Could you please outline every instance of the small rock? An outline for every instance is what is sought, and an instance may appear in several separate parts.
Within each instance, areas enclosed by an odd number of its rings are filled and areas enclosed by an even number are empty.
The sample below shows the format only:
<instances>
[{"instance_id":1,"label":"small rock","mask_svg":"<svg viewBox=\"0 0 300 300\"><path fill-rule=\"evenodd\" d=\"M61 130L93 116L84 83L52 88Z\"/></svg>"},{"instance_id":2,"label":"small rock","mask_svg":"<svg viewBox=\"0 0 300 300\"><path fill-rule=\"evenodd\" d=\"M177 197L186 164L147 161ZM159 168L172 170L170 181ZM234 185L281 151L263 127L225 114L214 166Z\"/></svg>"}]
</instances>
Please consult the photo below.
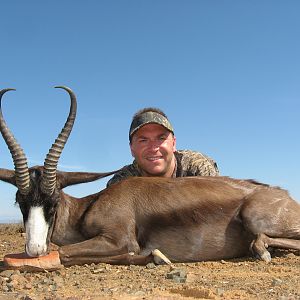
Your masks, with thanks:
<instances>
[{"instance_id":1,"label":"small rock","mask_svg":"<svg viewBox=\"0 0 300 300\"><path fill-rule=\"evenodd\" d=\"M64 279L60 277L56 276L54 277L53 278L53 284L54 284L58 287L63 287L64 285Z\"/></svg>"},{"instance_id":2,"label":"small rock","mask_svg":"<svg viewBox=\"0 0 300 300\"><path fill-rule=\"evenodd\" d=\"M54 274L65 277L66 275L66 270L64 269L58 269L60 270L56 270L52 273Z\"/></svg>"},{"instance_id":3,"label":"small rock","mask_svg":"<svg viewBox=\"0 0 300 300\"><path fill-rule=\"evenodd\" d=\"M14 275L11 275L10 279L11 281L16 283L16 285L25 285L27 283L27 279L24 276L16 274L12 274Z\"/></svg>"},{"instance_id":4,"label":"small rock","mask_svg":"<svg viewBox=\"0 0 300 300\"><path fill-rule=\"evenodd\" d=\"M2 288L2 291L5 292L9 292L10 291L9 286L8 288L5 284Z\"/></svg>"},{"instance_id":5,"label":"small rock","mask_svg":"<svg viewBox=\"0 0 300 300\"><path fill-rule=\"evenodd\" d=\"M34 300L32 298L25 294L21 292L17 294L17 298L15 299L22 300Z\"/></svg>"},{"instance_id":6,"label":"small rock","mask_svg":"<svg viewBox=\"0 0 300 300\"><path fill-rule=\"evenodd\" d=\"M27 294L24 299L25 300L32 300L34 299L29 296Z\"/></svg>"},{"instance_id":7,"label":"small rock","mask_svg":"<svg viewBox=\"0 0 300 300\"><path fill-rule=\"evenodd\" d=\"M279 300L290 300L291 298L287 296L281 296L280 295Z\"/></svg>"},{"instance_id":8,"label":"small rock","mask_svg":"<svg viewBox=\"0 0 300 300\"><path fill-rule=\"evenodd\" d=\"M55 284L51 284L49 287L51 291L57 291L57 285Z\"/></svg>"},{"instance_id":9,"label":"small rock","mask_svg":"<svg viewBox=\"0 0 300 300\"><path fill-rule=\"evenodd\" d=\"M8 291L11 291L15 288L16 284L15 282L9 282L7 283L6 284L7 289L8 287Z\"/></svg>"},{"instance_id":10,"label":"small rock","mask_svg":"<svg viewBox=\"0 0 300 300\"><path fill-rule=\"evenodd\" d=\"M14 274L14 270L5 270L1 272L0 275L0 276L4 277L8 277L8 278L12 275Z\"/></svg>"},{"instance_id":11,"label":"small rock","mask_svg":"<svg viewBox=\"0 0 300 300\"><path fill-rule=\"evenodd\" d=\"M135 265L130 265L129 268L131 270L138 270L141 268L139 266Z\"/></svg>"},{"instance_id":12,"label":"small rock","mask_svg":"<svg viewBox=\"0 0 300 300\"><path fill-rule=\"evenodd\" d=\"M272 282L272 286L278 286L282 284L284 282L282 280L277 278L273 278Z\"/></svg>"},{"instance_id":13,"label":"small rock","mask_svg":"<svg viewBox=\"0 0 300 300\"><path fill-rule=\"evenodd\" d=\"M146 266L147 269L153 269L157 266L155 264L151 262L150 264L149 262Z\"/></svg>"},{"instance_id":14,"label":"small rock","mask_svg":"<svg viewBox=\"0 0 300 300\"><path fill-rule=\"evenodd\" d=\"M294 258L297 256L293 253L289 253L285 255L285 257L290 258Z\"/></svg>"},{"instance_id":15,"label":"small rock","mask_svg":"<svg viewBox=\"0 0 300 300\"><path fill-rule=\"evenodd\" d=\"M166 274L166 278L168 279L172 279L174 282L181 283L185 283L187 278L187 275L185 271L181 269L174 269Z\"/></svg>"},{"instance_id":16,"label":"small rock","mask_svg":"<svg viewBox=\"0 0 300 300\"><path fill-rule=\"evenodd\" d=\"M104 273L106 272L106 269L104 268L97 268L93 270L92 271L93 274Z\"/></svg>"},{"instance_id":17,"label":"small rock","mask_svg":"<svg viewBox=\"0 0 300 300\"><path fill-rule=\"evenodd\" d=\"M222 297L223 296L225 291L223 291L225 290L221 288L217 288L217 292L216 290L218 296Z\"/></svg>"},{"instance_id":18,"label":"small rock","mask_svg":"<svg viewBox=\"0 0 300 300\"><path fill-rule=\"evenodd\" d=\"M135 294L133 295L138 296L144 296L146 293L143 291L140 290L133 293Z\"/></svg>"},{"instance_id":19,"label":"small rock","mask_svg":"<svg viewBox=\"0 0 300 300\"><path fill-rule=\"evenodd\" d=\"M31 287L33 287L31 283L27 283L24 285L24 289L29 290L33 288Z\"/></svg>"},{"instance_id":20,"label":"small rock","mask_svg":"<svg viewBox=\"0 0 300 300\"><path fill-rule=\"evenodd\" d=\"M50 284L51 282L51 280L47 278L45 278L42 280L42 284Z\"/></svg>"}]
</instances>

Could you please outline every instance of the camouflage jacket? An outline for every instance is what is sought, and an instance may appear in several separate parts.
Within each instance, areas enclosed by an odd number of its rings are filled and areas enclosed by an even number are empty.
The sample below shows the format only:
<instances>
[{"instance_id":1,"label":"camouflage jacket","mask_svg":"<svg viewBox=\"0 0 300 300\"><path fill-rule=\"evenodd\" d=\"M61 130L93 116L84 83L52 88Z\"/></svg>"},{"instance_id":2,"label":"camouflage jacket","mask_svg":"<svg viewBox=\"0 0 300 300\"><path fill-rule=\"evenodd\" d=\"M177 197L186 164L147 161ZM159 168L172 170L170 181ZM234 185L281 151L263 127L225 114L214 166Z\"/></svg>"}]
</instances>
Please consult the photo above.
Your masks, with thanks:
<instances>
[{"instance_id":1,"label":"camouflage jacket","mask_svg":"<svg viewBox=\"0 0 300 300\"><path fill-rule=\"evenodd\" d=\"M176 160L176 166L172 177L200 176L219 176L219 171L217 165L212 159L204 155L199 152L188 150L179 150L174 153ZM118 172L108 181L107 186L118 182L128 177L135 176L142 176L139 167L134 160L133 163L125 166Z\"/></svg>"}]
</instances>

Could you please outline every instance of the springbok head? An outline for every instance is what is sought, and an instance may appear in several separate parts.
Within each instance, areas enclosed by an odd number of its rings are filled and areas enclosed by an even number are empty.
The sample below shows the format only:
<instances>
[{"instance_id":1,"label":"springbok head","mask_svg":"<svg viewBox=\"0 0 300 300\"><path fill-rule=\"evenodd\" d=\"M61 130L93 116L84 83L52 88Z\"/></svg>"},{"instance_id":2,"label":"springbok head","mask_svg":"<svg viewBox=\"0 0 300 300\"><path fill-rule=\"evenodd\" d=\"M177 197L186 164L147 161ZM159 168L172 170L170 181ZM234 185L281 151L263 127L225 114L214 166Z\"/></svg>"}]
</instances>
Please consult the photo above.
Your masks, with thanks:
<instances>
[{"instance_id":1,"label":"springbok head","mask_svg":"<svg viewBox=\"0 0 300 300\"><path fill-rule=\"evenodd\" d=\"M7 126L3 117L1 105L2 97L5 93L15 89L6 89L0 90L0 131L11 153L14 165L14 170L0 169L0 179L17 187L16 201L19 205L22 213L26 234L26 241L25 250L28 255L33 256L39 256L47 253L54 222L53 222L59 198L60 190L64 187L73 183L67 182L59 178L64 177L64 172L57 171L57 167L60 156L71 132L76 116L77 104L75 95L71 89L63 86L56 87L61 88L68 92L71 100L70 111L66 123L48 153L44 162L44 166L28 168L26 157L21 147Z\"/></svg>"}]
</instances>

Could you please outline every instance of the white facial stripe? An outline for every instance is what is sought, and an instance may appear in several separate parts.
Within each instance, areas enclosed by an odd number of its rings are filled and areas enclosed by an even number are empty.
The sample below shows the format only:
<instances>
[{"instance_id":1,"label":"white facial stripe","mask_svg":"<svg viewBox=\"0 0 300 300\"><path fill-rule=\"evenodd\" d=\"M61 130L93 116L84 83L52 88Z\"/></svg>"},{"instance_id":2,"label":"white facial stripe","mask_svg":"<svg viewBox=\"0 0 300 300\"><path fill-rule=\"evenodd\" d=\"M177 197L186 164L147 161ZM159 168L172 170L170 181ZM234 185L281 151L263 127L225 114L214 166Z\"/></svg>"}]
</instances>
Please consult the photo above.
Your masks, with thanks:
<instances>
[{"instance_id":1,"label":"white facial stripe","mask_svg":"<svg viewBox=\"0 0 300 300\"><path fill-rule=\"evenodd\" d=\"M47 248L47 244L46 242L49 226L45 220L42 207L31 207L29 212L28 219L25 225L26 231L26 251L28 255L33 256L38 256L46 254Z\"/></svg>"}]
</instances>

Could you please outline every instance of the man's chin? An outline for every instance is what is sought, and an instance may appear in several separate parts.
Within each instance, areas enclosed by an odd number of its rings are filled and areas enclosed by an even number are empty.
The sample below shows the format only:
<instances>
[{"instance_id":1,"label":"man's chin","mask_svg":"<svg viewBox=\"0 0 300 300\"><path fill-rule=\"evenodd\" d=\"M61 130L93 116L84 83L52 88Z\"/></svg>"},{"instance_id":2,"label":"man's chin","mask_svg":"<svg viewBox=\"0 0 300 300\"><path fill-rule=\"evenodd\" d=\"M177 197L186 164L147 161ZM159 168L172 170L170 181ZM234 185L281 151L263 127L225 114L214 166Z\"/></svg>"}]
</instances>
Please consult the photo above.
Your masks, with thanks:
<instances>
[{"instance_id":1,"label":"man's chin","mask_svg":"<svg viewBox=\"0 0 300 300\"><path fill-rule=\"evenodd\" d=\"M148 169L147 171L146 169L146 174L147 172L148 176L155 177L160 177L164 176L165 173L164 170L160 169Z\"/></svg>"}]
</instances>

